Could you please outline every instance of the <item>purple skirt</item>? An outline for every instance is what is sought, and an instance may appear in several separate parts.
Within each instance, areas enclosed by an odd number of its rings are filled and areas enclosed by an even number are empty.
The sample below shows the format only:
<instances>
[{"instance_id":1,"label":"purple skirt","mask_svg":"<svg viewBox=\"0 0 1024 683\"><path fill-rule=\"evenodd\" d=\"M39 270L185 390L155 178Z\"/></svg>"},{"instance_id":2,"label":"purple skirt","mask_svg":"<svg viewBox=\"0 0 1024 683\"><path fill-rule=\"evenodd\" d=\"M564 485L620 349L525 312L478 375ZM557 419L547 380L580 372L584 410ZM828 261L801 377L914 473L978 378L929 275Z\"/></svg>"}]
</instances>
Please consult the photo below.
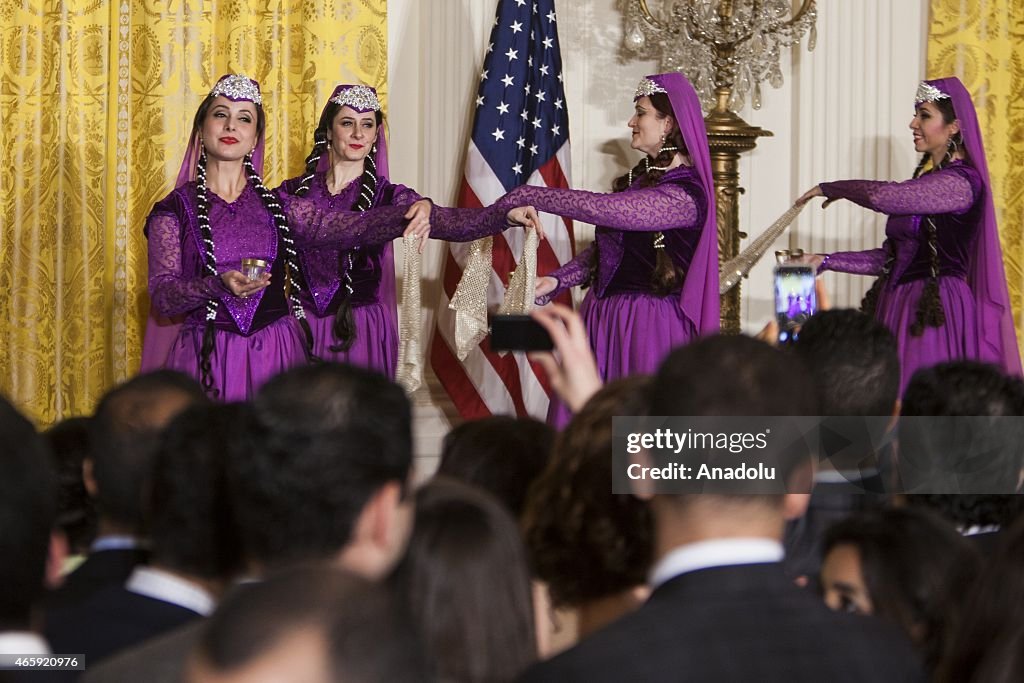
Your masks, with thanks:
<instances>
[{"instance_id":1,"label":"purple skirt","mask_svg":"<svg viewBox=\"0 0 1024 683\"><path fill-rule=\"evenodd\" d=\"M277 374L291 367L308 363L302 330L297 320L291 316L285 316L247 337L220 329L215 331L214 349L211 358L211 375L221 401L248 401L264 383ZM203 326L188 323L182 327L168 354L165 367L183 372L200 381L199 360L204 331Z\"/></svg>"},{"instance_id":2,"label":"purple skirt","mask_svg":"<svg viewBox=\"0 0 1024 683\"><path fill-rule=\"evenodd\" d=\"M580 310L596 359L599 374L604 382L636 374L653 374L673 349L694 340L697 335L692 323L683 315L678 295L660 297L643 293L616 294L598 299L589 291L581 306ZM548 422L558 429L564 428L573 415L564 404L553 398L548 413Z\"/></svg>"},{"instance_id":3,"label":"purple skirt","mask_svg":"<svg viewBox=\"0 0 1024 683\"><path fill-rule=\"evenodd\" d=\"M896 335L901 368L900 395L904 392L915 370L951 360L977 360L979 356L979 332L977 328L974 298L969 286L963 279L952 277L940 277L938 281L940 298L945 316L945 324L940 327L926 327L921 336L911 336L910 329L916 318L918 303L928 279L923 279L884 288L879 296L875 317Z\"/></svg>"},{"instance_id":4,"label":"purple skirt","mask_svg":"<svg viewBox=\"0 0 1024 683\"><path fill-rule=\"evenodd\" d=\"M332 351L330 347L337 342L333 333L335 318L333 313L323 318L307 312L307 319L313 333L313 351L318 358L325 361L344 363L377 371L392 379L395 377L398 357L398 334L393 323L394 311L388 311L384 305L379 302L355 307L352 311L356 334L353 345L348 351Z\"/></svg>"}]
</instances>

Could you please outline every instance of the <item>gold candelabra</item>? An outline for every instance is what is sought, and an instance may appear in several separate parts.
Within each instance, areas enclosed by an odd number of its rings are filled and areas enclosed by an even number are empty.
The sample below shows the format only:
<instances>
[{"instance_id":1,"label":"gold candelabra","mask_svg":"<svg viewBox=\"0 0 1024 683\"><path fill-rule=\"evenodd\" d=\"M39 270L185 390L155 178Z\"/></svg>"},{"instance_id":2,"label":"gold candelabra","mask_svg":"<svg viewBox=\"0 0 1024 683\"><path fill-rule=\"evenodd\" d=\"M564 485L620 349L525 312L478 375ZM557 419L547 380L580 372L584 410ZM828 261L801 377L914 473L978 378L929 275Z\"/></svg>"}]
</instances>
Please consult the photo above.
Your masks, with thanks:
<instances>
[{"instance_id":1,"label":"gold candelabra","mask_svg":"<svg viewBox=\"0 0 1024 683\"><path fill-rule=\"evenodd\" d=\"M802 0L795 13L789 0L664 0L659 16L652 10L648 0L626 0L626 47L630 51L647 57L656 56L663 71L676 70L685 74L693 84L704 105L716 194L720 264L728 262L739 254L741 240L748 236L739 229L739 197L744 191L740 183L738 162L741 154L756 147L758 137L771 136L771 132L747 123L735 112L743 106L748 93L754 110L761 107L761 83L766 80L774 87L781 87L783 79L780 64L781 50L796 43L809 31L808 49L813 51L816 41L816 0ZM740 289L738 281L722 298L722 331L730 333L740 332Z\"/></svg>"}]
</instances>

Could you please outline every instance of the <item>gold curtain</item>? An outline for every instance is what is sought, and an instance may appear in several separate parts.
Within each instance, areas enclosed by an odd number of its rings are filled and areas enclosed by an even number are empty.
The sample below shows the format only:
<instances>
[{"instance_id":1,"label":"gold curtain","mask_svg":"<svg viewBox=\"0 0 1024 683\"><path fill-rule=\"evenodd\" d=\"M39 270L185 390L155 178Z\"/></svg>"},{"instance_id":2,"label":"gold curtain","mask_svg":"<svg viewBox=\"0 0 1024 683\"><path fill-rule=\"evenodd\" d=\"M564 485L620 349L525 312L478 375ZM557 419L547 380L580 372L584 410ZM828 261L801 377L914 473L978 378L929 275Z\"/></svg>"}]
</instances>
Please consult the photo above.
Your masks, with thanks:
<instances>
[{"instance_id":1,"label":"gold curtain","mask_svg":"<svg viewBox=\"0 0 1024 683\"><path fill-rule=\"evenodd\" d=\"M1011 302L1018 333L1018 342L1024 341L1022 307L1024 301L1024 152L1024 4L1019 0L932 0L928 49L928 78L936 78L954 75L960 78L973 96L982 130L991 177Z\"/></svg>"},{"instance_id":2,"label":"gold curtain","mask_svg":"<svg viewBox=\"0 0 1024 683\"><path fill-rule=\"evenodd\" d=\"M0 0L0 194L4 199L0 214L0 391L42 426L69 415L90 413L105 389L137 372L147 309L146 244L141 229L152 205L172 189L196 107L220 74L239 71L261 81L268 126L266 181L271 186L300 171L322 103L337 82L364 82L383 92L386 85L386 0Z\"/></svg>"}]
</instances>

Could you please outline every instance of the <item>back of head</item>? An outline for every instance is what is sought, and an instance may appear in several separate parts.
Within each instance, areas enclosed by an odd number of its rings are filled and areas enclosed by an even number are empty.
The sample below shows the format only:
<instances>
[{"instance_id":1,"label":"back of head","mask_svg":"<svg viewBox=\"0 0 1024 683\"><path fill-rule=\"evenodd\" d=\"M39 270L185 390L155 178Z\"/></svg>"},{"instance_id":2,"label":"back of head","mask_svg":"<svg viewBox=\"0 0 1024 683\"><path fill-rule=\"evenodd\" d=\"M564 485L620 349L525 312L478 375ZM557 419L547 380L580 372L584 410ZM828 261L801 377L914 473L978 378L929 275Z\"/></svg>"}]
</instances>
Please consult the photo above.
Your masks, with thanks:
<instances>
[{"instance_id":1,"label":"back of head","mask_svg":"<svg viewBox=\"0 0 1024 683\"><path fill-rule=\"evenodd\" d=\"M641 415L646 408L646 391L651 381L649 377L634 376L610 382L592 397L559 435L550 462L529 492L524 520L524 533L535 574L547 584L553 604L572 606L618 594L645 583L653 556L653 537L651 514L647 503L633 496L612 493L612 417L618 415Z\"/></svg>"},{"instance_id":2,"label":"back of head","mask_svg":"<svg viewBox=\"0 0 1024 683\"><path fill-rule=\"evenodd\" d=\"M899 425L900 470L906 489L912 493L1010 494L1018 490L1024 464L1019 445L1024 436L1024 382L1019 378L1005 376L997 366L971 361L955 361L919 370L913 376L904 394Z\"/></svg>"},{"instance_id":3,"label":"back of head","mask_svg":"<svg viewBox=\"0 0 1024 683\"><path fill-rule=\"evenodd\" d=\"M229 452L238 446L239 427L244 424L248 408L245 404L217 404L196 405L180 413L166 428L157 447L148 499L149 536L152 548L151 562L164 568L205 579L226 579L238 568L240 552L228 496L226 464Z\"/></svg>"},{"instance_id":4,"label":"back of head","mask_svg":"<svg viewBox=\"0 0 1024 683\"><path fill-rule=\"evenodd\" d=\"M976 573L978 560L973 546L942 519L924 510L912 508L895 508L868 512L840 522L826 532L823 543L823 558L839 545L848 545L857 549L860 560L861 573L872 603L873 613L899 625L918 646L927 662L933 667L938 657L947 623L955 609L957 591Z\"/></svg>"},{"instance_id":5,"label":"back of head","mask_svg":"<svg viewBox=\"0 0 1024 683\"><path fill-rule=\"evenodd\" d=\"M226 597L207 623L189 664L189 681L211 683L218 681L265 680L344 681L348 683L389 683L393 681L426 681L425 667L406 613L383 585L325 567L309 567L287 571L259 583L244 585Z\"/></svg>"},{"instance_id":6,"label":"back of head","mask_svg":"<svg viewBox=\"0 0 1024 683\"><path fill-rule=\"evenodd\" d=\"M821 402L820 411L822 415L837 416L892 416L899 395L899 361L895 338L888 328L868 315L854 309L832 309L815 314L802 327L799 336L790 348L806 365L815 378Z\"/></svg>"},{"instance_id":7,"label":"back of head","mask_svg":"<svg viewBox=\"0 0 1024 683\"><path fill-rule=\"evenodd\" d=\"M527 492L530 485L543 469L549 457L555 435L554 428L531 418L516 418L508 416L494 416L487 418L466 422L450 431L444 439L441 458L437 473L475 485L487 491L499 499L517 519L521 517Z\"/></svg>"},{"instance_id":8,"label":"back of head","mask_svg":"<svg viewBox=\"0 0 1024 683\"><path fill-rule=\"evenodd\" d=\"M0 396L0 511L0 630L27 630L32 604L42 593L51 532L56 517L56 483L48 449L31 424L9 403Z\"/></svg>"},{"instance_id":9,"label":"back of head","mask_svg":"<svg viewBox=\"0 0 1024 683\"><path fill-rule=\"evenodd\" d=\"M153 454L160 432L178 412L189 406L208 400L198 383L184 374L168 370L161 370L135 377L109 391L99 402L91 423L90 451L97 491L96 501L99 516L137 533L143 523L143 492L150 475Z\"/></svg>"},{"instance_id":10,"label":"back of head","mask_svg":"<svg viewBox=\"0 0 1024 683\"><path fill-rule=\"evenodd\" d=\"M91 419L86 417L72 417L59 422L41 434L52 450L58 478L58 514L57 525L67 536L71 554L86 554L96 534L96 515L95 504L88 494L83 481L83 462L89 455L89 439Z\"/></svg>"},{"instance_id":11,"label":"back of head","mask_svg":"<svg viewBox=\"0 0 1024 683\"><path fill-rule=\"evenodd\" d=\"M380 374L345 365L322 364L297 368L278 375L263 387L253 402L253 414L240 439L245 447L232 450L229 468L232 475L231 497L248 558L267 566L334 557L350 541L356 520L371 497L387 484L395 481L404 487L412 465L410 404L401 388Z\"/></svg>"},{"instance_id":12,"label":"back of head","mask_svg":"<svg viewBox=\"0 0 1024 683\"><path fill-rule=\"evenodd\" d=\"M502 506L488 494L450 479L436 478L416 492L414 528L407 553L394 574L394 582L410 604L414 621L419 626L429 659L440 679L473 683L512 681L537 657L529 575L516 523Z\"/></svg>"}]
</instances>

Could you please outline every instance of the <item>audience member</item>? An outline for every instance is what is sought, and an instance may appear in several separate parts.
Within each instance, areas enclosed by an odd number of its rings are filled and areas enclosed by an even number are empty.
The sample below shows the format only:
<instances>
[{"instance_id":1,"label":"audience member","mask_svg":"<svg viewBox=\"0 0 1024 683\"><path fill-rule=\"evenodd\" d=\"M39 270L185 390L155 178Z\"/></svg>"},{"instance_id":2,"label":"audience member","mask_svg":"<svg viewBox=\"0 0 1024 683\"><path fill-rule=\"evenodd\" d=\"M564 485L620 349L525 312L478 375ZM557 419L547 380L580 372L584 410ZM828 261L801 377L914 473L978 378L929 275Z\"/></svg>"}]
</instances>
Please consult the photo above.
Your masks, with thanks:
<instances>
[{"instance_id":1,"label":"audience member","mask_svg":"<svg viewBox=\"0 0 1024 683\"><path fill-rule=\"evenodd\" d=\"M407 614L385 588L351 574L324 567L292 570L243 588L227 598L205 626L200 639L189 660L186 681L193 683L263 683L271 681L300 681L304 683L416 683L430 680Z\"/></svg>"},{"instance_id":2,"label":"audience member","mask_svg":"<svg viewBox=\"0 0 1024 683\"><path fill-rule=\"evenodd\" d=\"M48 579L56 579L62 557L52 536L56 520L56 479L47 445L34 428L10 403L0 396L0 501L0 624L0 654L47 654L51 651L47 643L39 634L34 609ZM4 680L29 680L30 674L18 679L13 674Z\"/></svg>"},{"instance_id":3,"label":"audience member","mask_svg":"<svg viewBox=\"0 0 1024 683\"><path fill-rule=\"evenodd\" d=\"M646 409L646 394L649 378L637 376L613 381L592 396L558 437L551 460L530 491L524 523L524 533L535 576L545 583L552 607L575 609L577 637L584 638L639 606L646 594L646 582L653 556L652 522L648 503L632 496L612 494L612 417L616 415L641 415ZM547 627L547 613L541 623Z\"/></svg>"},{"instance_id":4,"label":"audience member","mask_svg":"<svg viewBox=\"0 0 1024 683\"><path fill-rule=\"evenodd\" d=\"M59 422L43 433L53 453L58 475L59 488L57 526L65 533L72 559L76 556L83 560L96 534L96 513L95 506L86 489L83 478L83 466L89 452L90 417L73 417Z\"/></svg>"},{"instance_id":5,"label":"audience member","mask_svg":"<svg viewBox=\"0 0 1024 683\"><path fill-rule=\"evenodd\" d=\"M230 450L238 445L237 429L248 407L238 404L199 404L180 413L167 427L156 448L146 505L151 553L150 564L136 566L123 586L107 586L69 609L52 609L49 614L48 632L57 651L83 653L91 666L107 657L212 612L218 598L239 562L235 530L228 510L225 461Z\"/></svg>"},{"instance_id":6,"label":"audience member","mask_svg":"<svg viewBox=\"0 0 1024 683\"><path fill-rule=\"evenodd\" d=\"M899 363L895 337L887 327L866 314L850 309L834 309L817 313L804 324L798 338L788 347L806 366L814 378L820 402L819 413L826 418L823 424L850 441L820 460L807 513L787 525L785 566L790 576L816 580L820 564L822 535L829 526L853 514L883 506L887 499L884 491L893 487L886 484L891 468L884 466L889 449L884 443L898 413Z\"/></svg>"},{"instance_id":7,"label":"audience member","mask_svg":"<svg viewBox=\"0 0 1024 683\"><path fill-rule=\"evenodd\" d=\"M62 586L47 598L47 608L69 608L104 587L122 585L136 565L147 557L143 547L143 493L149 479L154 448L161 430L179 412L189 406L207 400L199 384L179 373L165 370L137 376L109 391L101 400L91 421L90 451L83 468L85 485L96 504L98 518L96 538L85 561L67 577Z\"/></svg>"},{"instance_id":8,"label":"audience member","mask_svg":"<svg viewBox=\"0 0 1024 683\"><path fill-rule=\"evenodd\" d=\"M459 482L439 476L426 484L415 493L415 521L407 553L393 576L393 583L408 603L432 668L438 680L465 683L511 683L537 656L529 574L516 522L496 499L486 493Z\"/></svg>"},{"instance_id":9,"label":"audience member","mask_svg":"<svg viewBox=\"0 0 1024 683\"><path fill-rule=\"evenodd\" d=\"M933 669L941 652L944 633L958 609L957 598L976 573L978 558L975 549L943 520L923 510L899 508L865 513L840 522L827 531L824 538L821 585L826 603L831 609L864 615L876 615L898 625L916 645L928 669Z\"/></svg>"},{"instance_id":10,"label":"audience member","mask_svg":"<svg viewBox=\"0 0 1024 683\"><path fill-rule=\"evenodd\" d=\"M640 609L619 619L566 652L530 670L525 681L672 681L747 680L787 682L834 680L908 681L921 676L912 650L897 631L881 623L829 611L816 597L792 585L781 569L784 519L802 514L808 495L733 495L706 493L683 495L655 495L652 499L656 561L651 574L652 596ZM674 350L658 371L651 393L649 414L691 416L815 415L818 409L812 378L796 359L747 337L710 337ZM811 482L805 461L779 473L792 491Z\"/></svg>"},{"instance_id":11,"label":"audience member","mask_svg":"<svg viewBox=\"0 0 1024 683\"><path fill-rule=\"evenodd\" d=\"M437 473L472 484L490 493L503 503L516 519L521 519L528 489L547 463L556 433L551 426L530 418L517 418L509 416L493 416L465 422L451 430L444 438L441 457Z\"/></svg>"}]
</instances>

